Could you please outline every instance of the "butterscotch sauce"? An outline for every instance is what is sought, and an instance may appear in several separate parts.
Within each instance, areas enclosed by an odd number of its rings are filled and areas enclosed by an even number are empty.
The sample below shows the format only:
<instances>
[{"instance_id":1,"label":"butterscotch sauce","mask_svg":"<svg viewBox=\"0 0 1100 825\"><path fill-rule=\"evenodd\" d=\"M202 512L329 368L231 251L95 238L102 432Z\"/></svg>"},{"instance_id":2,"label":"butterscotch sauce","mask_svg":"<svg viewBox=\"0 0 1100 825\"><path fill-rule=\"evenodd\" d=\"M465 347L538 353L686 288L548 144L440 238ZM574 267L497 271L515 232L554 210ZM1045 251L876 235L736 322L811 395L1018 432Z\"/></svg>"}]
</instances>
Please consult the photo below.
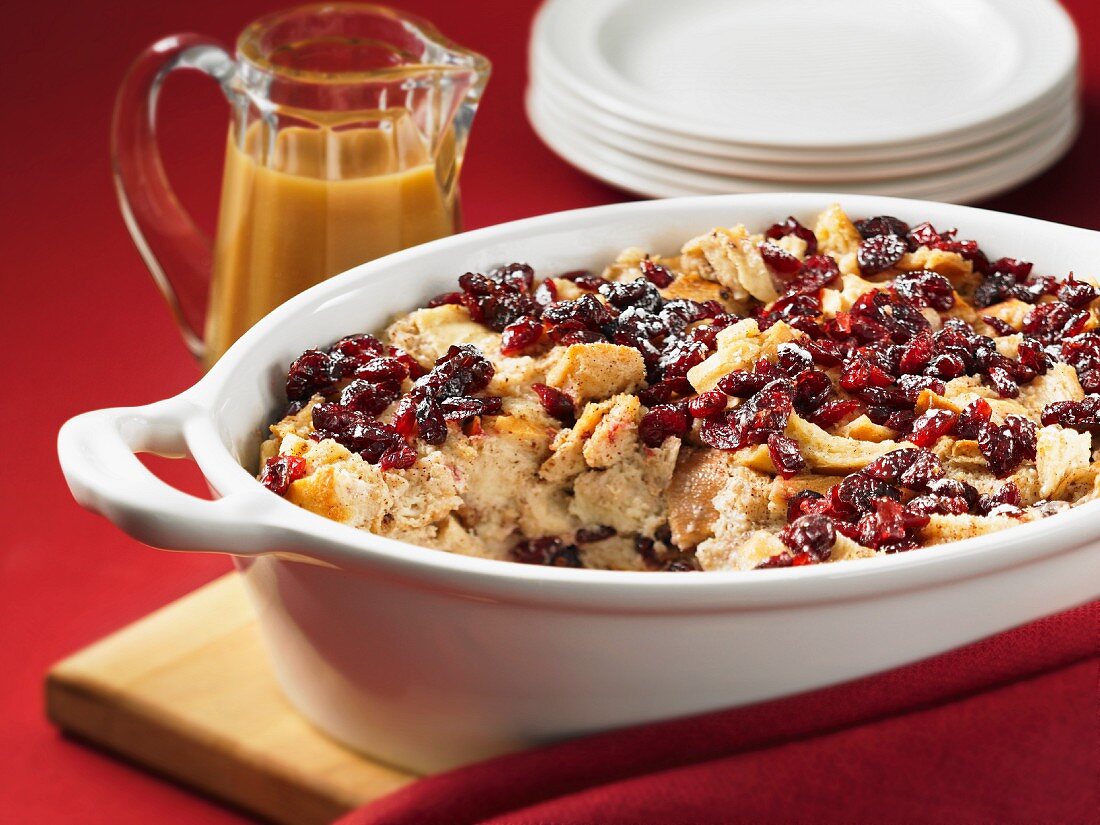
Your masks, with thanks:
<instances>
[{"instance_id":1,"label":"butterscotch sauce","mask_svg":"<svg viewBox=\"0 0 1100 825\"><path fill-rule=\"evenodd\" d=\"M282 128L269 146L262 123L250 127L241 146L231 129L226 156L206 337L208 368L248 328L278 305L316 283L359 264L414 245L451 234L457 229L457 201L453 183L458 173L453 160L433 161L407 119L388 122L385 129Z\"/></svg>"}]
</instances>

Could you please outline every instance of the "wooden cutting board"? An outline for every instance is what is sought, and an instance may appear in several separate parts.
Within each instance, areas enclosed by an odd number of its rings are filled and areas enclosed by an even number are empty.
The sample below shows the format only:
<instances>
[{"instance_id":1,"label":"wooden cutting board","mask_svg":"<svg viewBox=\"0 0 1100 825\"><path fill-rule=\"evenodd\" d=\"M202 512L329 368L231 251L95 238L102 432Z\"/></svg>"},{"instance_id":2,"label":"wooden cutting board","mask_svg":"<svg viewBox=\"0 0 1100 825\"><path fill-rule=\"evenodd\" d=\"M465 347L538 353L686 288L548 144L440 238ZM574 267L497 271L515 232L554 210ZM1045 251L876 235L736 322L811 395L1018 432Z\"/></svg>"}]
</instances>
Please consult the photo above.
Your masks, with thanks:
<instances>
[{"instance_id":1,"label":"wooden cutting board","mask_svg":"<svg viewBox=\"0 0 1100 825\"><path fill-rule=\"evenodd\" d=\"M402 786L416 777L354 753L321 734L291 708L280 692L261 647L255 620L237 573L223 577L60 662L49 672L45 688L48 717L62 730L280 825L319 825Z\"/></svg>"}]
</instances>

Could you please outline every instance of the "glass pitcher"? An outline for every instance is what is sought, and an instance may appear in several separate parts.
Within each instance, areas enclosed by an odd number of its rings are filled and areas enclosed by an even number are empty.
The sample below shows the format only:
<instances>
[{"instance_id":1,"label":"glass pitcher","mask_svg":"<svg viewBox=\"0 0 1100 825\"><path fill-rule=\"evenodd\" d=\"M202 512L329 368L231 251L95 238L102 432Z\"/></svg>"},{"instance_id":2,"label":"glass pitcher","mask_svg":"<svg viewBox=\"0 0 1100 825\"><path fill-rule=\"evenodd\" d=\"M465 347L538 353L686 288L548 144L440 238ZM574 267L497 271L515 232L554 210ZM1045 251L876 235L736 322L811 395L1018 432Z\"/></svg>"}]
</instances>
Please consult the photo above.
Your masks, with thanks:
<instances>
[{"instance_id":1,"label":"glass pitcher","mask_svg":"<svg viewBox=\"0 0 1100 825\"><path fill-rule=\"evenodd\" d=\"M168 301L189 349L208 368L237 338L268 311L309 286L364 261L456 232L460 221L457 183L469 130L490 70L488 60L448 41L430 24L395 10L369 5L339 3L302 7L265 16L247 27L238 38L235 60L216 43L191 33L161 39L136 60L119 91L112 124L112 165L125 222L160 291ZM182 208L169 185L155 143L155 111L158 92L167 74L178 68L197 69L216 79L232 106L216 240L212 243Z\"/></svg>"}]
</instances>

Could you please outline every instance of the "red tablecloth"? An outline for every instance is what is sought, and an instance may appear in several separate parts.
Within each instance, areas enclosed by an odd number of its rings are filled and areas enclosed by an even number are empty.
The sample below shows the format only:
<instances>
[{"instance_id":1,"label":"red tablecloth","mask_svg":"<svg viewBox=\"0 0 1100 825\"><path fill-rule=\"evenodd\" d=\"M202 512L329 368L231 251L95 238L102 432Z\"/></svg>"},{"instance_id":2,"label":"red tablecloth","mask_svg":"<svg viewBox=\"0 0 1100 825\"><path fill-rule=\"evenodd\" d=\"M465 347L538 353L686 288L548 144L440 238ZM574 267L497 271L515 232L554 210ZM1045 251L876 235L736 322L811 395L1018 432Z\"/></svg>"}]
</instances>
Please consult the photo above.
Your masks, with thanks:
<instances>
[{"instance_id":1,"label":"red tablecloth","mask_svg":"<svg viewBox=\"0 0 1100 825\"><path fill-rule=\"evenodd\" d=\"M128 540L106 522L80 511L67 495L54 458L54 437L64 418L94 407L149 402L181 391L199 376L118 217L107 164L107 127L114 91L131 57L160 35L190 29L231 41L246 22L285 3L213 0L89 3L44 0L5 7L2 84L7 103L0 157L0 223L3 241L2 357L9 409L0 563L0 740L6 757L0 775L0 820L15 822L240 822L242 818L119 762L58 737L42 717L41 678L51 662L229 569L225 558L160 554ZM474 132L463 184L467 224L474 227L545 212L621 200L624 196L581 175L553 156L534 138L521 109L527 33L534 0L442 2L410 0L399 4L432 19L450 36L490 56L496 69ZM1100 207L1092 153L1100 146L1100 56L1088 47L1100 34L1100 6L1075 0L1068 4L1080 27L1085 48L1085 116L1083 133L1073 152L1042 179L990 203L994 208L1100 228ZM213 223L226 112L212 83L196 78L171 78L162 99L162 143L179 195L208 229ZM164 473L181 484L197 484L193 469L173 464ZM899 105L915 104L899 94Z\"/></svg>"}]
</instances>

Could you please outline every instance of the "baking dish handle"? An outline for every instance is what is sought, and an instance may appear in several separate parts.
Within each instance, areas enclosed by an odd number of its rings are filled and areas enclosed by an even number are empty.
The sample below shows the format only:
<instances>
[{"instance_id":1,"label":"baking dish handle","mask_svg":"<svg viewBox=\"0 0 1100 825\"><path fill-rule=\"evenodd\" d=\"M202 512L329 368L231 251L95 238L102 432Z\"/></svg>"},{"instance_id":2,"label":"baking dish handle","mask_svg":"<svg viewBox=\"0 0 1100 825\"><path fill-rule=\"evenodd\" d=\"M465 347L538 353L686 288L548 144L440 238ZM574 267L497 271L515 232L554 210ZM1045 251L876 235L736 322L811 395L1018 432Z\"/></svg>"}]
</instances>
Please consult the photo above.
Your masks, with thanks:
<instances>
[{"instance_id":1,"label":"baking dish handle","mask_svg":"<svg viewBox=\"0 0 1100 825\"><path fill-rule=\"evenodd\" d=\"M76 416L63 426L58 437L58 453L63 472L73 496L84 507L107 518L131 536L147 544L169 550L210 551L243 555L255 555L277 549L279 532L266 518L270 494L258 485L255 492L236 492L213 501L183 493L158 478L137 459L136 453L147 452L171 458L189 457L184 435L184 424L198 409L183 396L142 407L105 409Z\"/></svg>"}]
</instances>

